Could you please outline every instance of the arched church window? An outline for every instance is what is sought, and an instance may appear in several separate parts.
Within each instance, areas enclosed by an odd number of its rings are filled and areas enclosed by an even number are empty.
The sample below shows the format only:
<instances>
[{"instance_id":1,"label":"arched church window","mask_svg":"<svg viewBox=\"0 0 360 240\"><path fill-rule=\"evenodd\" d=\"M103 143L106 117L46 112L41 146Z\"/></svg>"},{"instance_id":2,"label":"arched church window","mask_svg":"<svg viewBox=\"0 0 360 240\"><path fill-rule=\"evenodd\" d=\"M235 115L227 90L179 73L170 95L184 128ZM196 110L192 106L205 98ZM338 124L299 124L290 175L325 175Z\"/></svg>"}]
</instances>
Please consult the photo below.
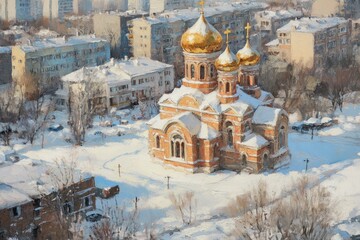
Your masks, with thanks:
<instances>
[{"instance_id":1,"label":"arched church window","mask_svg":"<svg viewBox=\"0 0 360 240\"><path fill-rule=\"evenodd\" d=\"M195 78L195 68L194 64L191 64L191 79Z\"/></svg>"},{"instance_id":2,"label":"arched church window","mask_svg":"<svg viewBox=\"0 0 360 240\"><path fill-rule=\"evenodd\" d=\"M247 84L245 85L250 86L251 86L251 76L247 76Z\"/></svg>"},{"instance_id":3,"label":"arched church window","mask_svg":"<svg viewBox=\"0 0 360 240\"><path fill-rule=\"evenodd\" d=\"M215 70L216 72L214 65L211 64L210 67L210 76L212 79L215 75Z\"/></svg>"},{"instance_id":4,"label":"arched church window","mask_svg":"<svg viewBox=\"0 0 360 240\"><path fill-rule=\"evenodd\" d=\"M221 93L223 90L223 82L221 81L219 81L219 92Z\"/></svg>"},{"instance_id":5,"label":"arched church window","mask_svg":"<svg viewBox=\"0 0 360 240\"><path fill-rule=\"evenodd\" d=\"M244 154L243 154L241 159L243 167L244 166L248 165L247 164L247 156Z\"/></svg>"},{"instance_id":6,"label":"arched church window","mask_svg":"<svg viewBox=\"0 0 360 240\"><path fill-rule=\"evenodd\" d=\"M185 77L188 77L189 75L189 66L190 65L186 64L185 73Z\"/></svg>"},{"instance_id":7,"label":"arched church window","mask_svg":"<svg viewBox=\"0 0 360 240\"><path fill-rule=\"evenodd\" d=\"M156 138L156 148L160 148L161 147L160 142L160 136L157 135Z\"/></svg>"},{"instance_id":8,"label":"arched church window","mask_svg":"<svg viewBox=\"0 0 360 240\"><path fill-rule=\"evenodd\" d=\"M181 135L175 134L171 139L171 156L173 157L185 159L185 145L184 140Z\"/></svg>"},{"instance_id":9,"label":"arched church window","mask_svg":"<svg viewBox=\"0 0 360 240\"><path fill-rule=\"evenodd\" d=\"M286 145L286 141L285 137L286 139L285 132L285 127L283 126L281 126L279 130L279 134L278 139L279 137L279 149L280 149Z\"/></svg>"},{"instance_id":10,"label":"arched church window","mask_svg":"<svg viewBox=\"0 0 360 240\"><path fill-rule=\"evenodd\" d=\"M200 79L203 80L205 79L205 69L204 65L201 65L200 68Z\"/></svg>"},{"instance_id":11,"label":"arched church window","mask_svg":"<svg viewBox=\"0 0 360 240\"><path fill-rule=\"evenodd\" d=\"M230 91L230 83L228 82L226 82L226 93L229 93Z\"/></svg>"},{"instance_id":12,"label":"arched church window","mask_svg":"<svg viewBox=\"0 0 360 240\"><path fill-rule=\"evenodd\" d=\"M227 135L227 144L229 147L233 147L233 124L230 122L226 122L225 126Z\"/></svg>"}]
</instances>

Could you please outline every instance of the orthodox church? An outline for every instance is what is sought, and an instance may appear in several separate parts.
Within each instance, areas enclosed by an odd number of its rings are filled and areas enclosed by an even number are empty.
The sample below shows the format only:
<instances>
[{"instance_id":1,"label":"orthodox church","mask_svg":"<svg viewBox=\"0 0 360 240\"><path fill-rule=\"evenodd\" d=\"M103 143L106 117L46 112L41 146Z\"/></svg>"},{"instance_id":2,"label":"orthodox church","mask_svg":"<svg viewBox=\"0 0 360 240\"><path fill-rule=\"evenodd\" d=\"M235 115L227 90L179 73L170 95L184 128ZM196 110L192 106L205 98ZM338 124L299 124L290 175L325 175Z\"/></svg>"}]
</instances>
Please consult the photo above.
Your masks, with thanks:
<instances>
[{"instance_id":1,"label":"orthodox church","mask_svg":"<svg viewBox=\"0 0 360 240\"><path fill-rule=\"evenodd\" d=\"M202 10L200 16L196 23L183 34L181 41L181 45L184 51L185 67L185 77L180 88L176 88L172 93L163 95L159 101L160 113L148 122L149 126L149 151L152 156L167 165L193 172L212 172L219 169L226 169L256 173L264 169L273 168L276 163L288 155L288 115L283 109L273 108L274 97L269 93L261 90L258 85L260 54L250 46L249 36L250 24L246 25L247 35L246 45L235 55L229 48L228 36L230 30L225 31L227 38L225 51L221 52L223 45L222 36L206 19Z\"/></svg>"}]
</instances>

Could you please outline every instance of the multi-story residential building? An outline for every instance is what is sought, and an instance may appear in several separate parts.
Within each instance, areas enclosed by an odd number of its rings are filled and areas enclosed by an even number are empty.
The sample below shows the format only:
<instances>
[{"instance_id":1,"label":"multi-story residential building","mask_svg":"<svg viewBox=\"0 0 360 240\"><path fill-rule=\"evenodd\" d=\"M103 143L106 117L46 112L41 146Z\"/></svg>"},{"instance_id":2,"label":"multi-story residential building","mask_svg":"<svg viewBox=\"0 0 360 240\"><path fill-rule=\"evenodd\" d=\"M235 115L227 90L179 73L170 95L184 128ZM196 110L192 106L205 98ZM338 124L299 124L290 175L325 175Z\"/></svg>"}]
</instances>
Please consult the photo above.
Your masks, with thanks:
<instances>
[{"instance_id":1,"label":"multi-story residential building","mask_svg":"<svg viewBox=\"0 0 360 240\"><path fill-rule=\"evenodd\" d=\"M21 45L13 47L12 56L12 75L14 80L19 81L24 84L24 80L29 80L29 75L36 77L41 81L44 86L53 87L56 82L59 78L80 68L86 66L95 66L103 64L110 60L110 46L107 41L96 37L92 35L85 35L87 36L82 36L66 38L67 37L48 39L33 42L29 45ZM24 91L31 93L30 86L28 89Z\"/></svg>"},{"instance_id":2,"label":"multi-story residential building","mask_svg":"<svg viewBox=\"0 0 360 240\"><path fill-rule=\"evenodd\" d=\"M0 0L0 19L8 21L27 21L37 19L42 16L41 15L41 0Z\"/></svg>"},{"instance_id":3,"label":"multi-story residential building","mask_svg":"<svg viewBox=\"0 0 360 240\"><path fill-rule=\"evenodd\" d=\"M179 9L184 9L189 8L195 6L197 1L193 0L150 0L150 13L160 13L165 11L169 11Z\"/></svg>"},{"instance_id":4,"label":"multi-story residential building","mask_svg":"<svg viewBox=\"0 0 360 240\"><path fill-rule=\"evenodd\" d=\"M138 59L112 60L106 64L96 67L82 68L61 78L61 86L56 93L56 101L58 110L68 107L69 101L69 97L74 90L72 87L81 88L78 84L85 84L88 82L95 83L99 90L96 98L102 98L103 107L107 110L114 108L122 108L130 106L132 103L137 102L142 99L159 99L164 93L168 93L174 89L174 70L173 66L146 58L136 58Z\"/></svg>"},{"instance_id":5,"label":"multi-story residential building","mask_svg":"<svg viewBox=\"0 0 360 240\"><path fill-rule=\"evenodd\" d=\"M327 17L340 16L348 18L359 18L360 16L360 0L316 0L313 2L311 16L316 17Z\"/></svg>"},{"instance_id":6,"label":"multi-story residential building","mask_svg":"<svg viewBox=\"0 0 360 240\"><path fill-rule=\"evenodd\" d=\"M89 14L93 9L92 4L92 0L74 0L73 5L73 10L74 14L83 15Z\"/></svg>"},{"instance_id":7,"label":"multi-story residential building","mask_svg":"<svg viewBox=\"0 0 360 240\"><path fill-rule=\"evenodd\" d=\"M278 10L276 11L268 10L257 12L255 14L256 25L256 29L271 36L275 36L276 34L276 30L281 27L285 25L291 20L302 17L303 15L304 14L300 11L289 9L291 10Z\"/></svg>"},{"instance_id":8,"label":"multi-story residential building","mask_svg":"<svg viewBox=\"0 0 360 240\"><path fill-rule=\"evenodd\" d=\"M128 0L128 10L136 10L145 11L149 11L150 5L150 0Z\"/></svg>"},{"instance_id":9,"label":"multi-story residential building","mask_svg":"<svg viewBox=\"0 0 360 240\"><path fill-rule=\"evenodd\" d=\"M129 28L130 34L130 44L133 56L138 57L144 56L153 59L175 65L175 73L176 77L182 77L184 73L183 49L180 47L181 33L194 24L198 16L199 9L188 9L176 10L159 14L152 14L150 17L134 19L128 23L132 26ZM218 31L222 33L228 28L232 28L232 33L229 37L230 45L231 49L239 49L245 42L245 38L243 29L246 22L253 19L253 12L265 9L266 5L259 3L241 3L225 4L225 3L218 6L208 7L205 8L205 13L208 22L212 24Z\"/></svg>"},{"instance_id":10,"label":"multi-story residential building","mask_svg":"<svg viewBox=\"0 0 360 240\"><path fill-rule=\"evenodd\" d=\"M10 83L12 79L11 74L12 74L11 53L11 47L0 47L0 85Z\"/></svg>"},{"instance_id":11,"label":"multi-story residential building","mask_svg":"<svg viewBox=\"0 0 360 240\"><path fill-rule=\"evenodd\" d=\"M351 34L351 26L349 21L342 18L335 17L333 18L302 18L298 20L291 20L288 24L277 30L277 38L266 45L268 49L268 53L272 55L277 55L285 61L293 63L302 64L307 67L320 66L327 63L330 60L338 59L347 56L351 47L349 43Z\"/></svg>"},{"instance_id":12,"label":"multi-story residential building","mask_svg":"<svg viewBox=\"0 0 360 240\"><path fill-rule=\"evenodd\" d=\"M25 159L15 163L7 162L0 166L1 183L0 181L0 239L64 239L70 237L72 233L68 233L68 228L62 225L66 223L66 219L72 219L80 214L84 216L86 212L94 210L96 206L95 195L95 181L93 177L80 177L80 174L75 173L68 177L73 177L73 181L66 184L62 185L67 180L61 178L61 169L55 169L55 167L42 161L37 161L29 159ZM49 174L49 169L53 169L52 174Z\"/></svg>"},{"instance_id":13,"label":"multi-story residential building","mask_svg":"<svg viewBox=\"0 0 360 240\"><path fill-rule=\"evenodd\" d=\"M107 39L111 45L111 56L115 58L122 58L130 55L129 36L128 21L143 16L148 16L147 12L131 10L124 12L108 12L95 14L93 18L94 27L94 31L97 36Z\"/></svg>"},{"instance_id":14,"label":"multi-story residential building","mask_svg":"<svg viewBox=\"0 0 360 240\"><path fill-rule=\"evenodd\" d=\"M43 3L43 17L51 21L51 20L58 19L62 20L63 19L65 15L74 13L73 12L73 0L44 0Z\"/></svg>"}]
</instances>

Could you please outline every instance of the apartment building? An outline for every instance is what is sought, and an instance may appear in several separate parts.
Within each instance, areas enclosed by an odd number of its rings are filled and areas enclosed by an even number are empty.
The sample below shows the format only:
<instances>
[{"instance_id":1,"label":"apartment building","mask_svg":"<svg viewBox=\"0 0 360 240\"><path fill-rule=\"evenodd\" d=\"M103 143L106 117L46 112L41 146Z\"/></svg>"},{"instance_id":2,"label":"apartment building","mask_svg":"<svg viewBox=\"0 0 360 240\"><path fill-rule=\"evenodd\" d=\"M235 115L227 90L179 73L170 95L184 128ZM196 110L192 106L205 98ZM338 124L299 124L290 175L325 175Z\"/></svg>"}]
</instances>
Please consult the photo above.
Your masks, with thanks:
<instances>
[{"instance_id":1,"label":"apartment building","mask_svg":"<svg viewBox=\"0 0 360 240\"><path fill-rule=\"evenodd\" d=\"M54 87L54 85L59 78L80 68L86 66L95 66L103 64L110 60L110 45L106 40L98 38L92 35L86 35L82 36L66 38L67 37L47 39L33 42L28 45L20 45L13 47L12 56L12 73L13 79L26 85L24 82L29 75L39 78L46 87ZM25 86L25 91L31 94L31 86Z\"/></svg>"},{"instance_id":2,"label":"apartment building","mask_svg":"<svg viewBox=\"0 0 360 240\"><path fill-rule=\"evenodd\" d=\"M11 47L0 47L0 85L10 83L12 79L11 73L12 75L11 51Z\"/></svg>"},{"instance_id":3,"label":"apartment building","mask_svg":"<svg viewBox=\"0 0 360 240\"><path fill-rule=\"evenodd\" d=\"M114 12L114 11L95 14L93 18L94 32L96 36L101 37L109 41L111 46L111 57L118 58L123 58L126 56L130 56L129 36L128 21L143 16L147 16L148 14L147 12L132 10L124 12Z\"/></svg>"},{"instance_id":4,"label":"apartment building","mask_svg":"<svg viewBox=\"0 0 360 240\"><path fill-rule=\"evenodd\" d=\"M43 17L49 20L60 19L61 21L64 17L64 16L68 14L72 14L74 10L73 6L74 4L73 0L43 0Z\"/></svg>"},{"instance_id":5,"label":"apartment building","mask_svg":"<svg viewBox=\"0 0 360 240\"><path fill-rule=\"evenodd\" d=\"M360 18L360 0L316 0L313 2L311 16L316 17L328 17L339 16L347 18Z\"/></svg>"},{"instance_id":6,"label":"apartment building","mask_svg":"<svg viewBox=\"0 0 360 240\"><path fill-rule=\"evenodd\" d=\"M277 30L277 39L274 40L266 44L269 54L278 56L285 61L298 64L302 64L307 67L320 66L328 62L348 55L351 48L351 44L349 44L351 35L351 23L343 18L334 17L332 18L303 18L291 21L286 25Z\"/></svg>"},{"instance_id":7,"label":"apartment building","mask_svg":"<svg viewBox=\"0 0 360 240\"><path fill-rule=\"evenodd\" d=\"M166 11L170 11L178 9L184 9L196 6L197 1L193 0L150 0L150 13L160 13Z\"/></svg>"},{"instance_id":8,"label":"apartment building","mask_svg":"<svg viewBox=\"0 0 360 240\"><path fill-rule=\"evenodd\" d=\"M61 78L61 86L56 92L56 98L57 108L61 110L68 108L69 101L69 97L74 90L74 86L77 89L82 89L81 85L88 83L95 83L99 90L95 98L100 99L99 103L107 110L114 108L122 108L130 106L131 104L143 99L159 99L164 93L168 93L174 89L174 69L172 65L167 64L152 60L148 58L138 58L132 59L117 60L111 59L111 61L103 65L95 67L82 68Z\"/></svg>"},{"instance_id":9,"label":"apartment building","mask_svg":"<svg viewBox=\"0 0 360 240\"><path fill-rule=\"evenodd\" d=\"M180 45L181 36L183 32L194 24L198 17L199 8L176 10L159 14L152 14L152 16L135 19L129 22L129 37L131 52L134 57L146 57L171 64L175 66L175 76L179 78L184 76L184 66L183 51ZM259 3L239 3L227 4L226 3L219 5L205 8L205 15L208 21L225 37L223 33L228 27L233 31L229 36L230 46L234 51L242 48L245 43L244 26L247 21L252 21L254 12L265 9L266 5Z\"/></svg>"},{"instance_id":10,"label":"apartment building","mask_svg":"<svg viewBox=\"0 0 360 240\"><path fill-rule=\"evenodd\" d=\"M93 1L91 0L73 0L73 13L79 15L84 15L89 14L92 10L93 12Z\"/></svg>"},{"instance_id":11,"label":"apartment building","mask_svg":"<svg viewBox=\"0 0 360 240\"><path fill-rule=\"evenodd\" d=\"M128 0L128 10L134 10L145 11L149 11L150 5L150 0Z\"/></svg>"},{"instance_id":12,"label":"apartment building","mask_svg":"<svg viewBox=\"0 0 360 240\"><path fill-rule=\"evenodd\" d=\"M0 19L8 21L28 21L37 19L41 17L41 4L42 4L41 0L0 0Z\"/></svg>"},{"instance_id":13,"label":"apartment building","mask_svg":"<svg viewBox=\"0 0 360 240\"><path fill-rule=\"evenodd\" d=\"M255 13L256 29L261 32L271 36L276 36L276 30L281 27L285 25L291 20L302 17L303 13L300 11L290 9L288 10L275 10L277 11L268 10L260 11Z\"/></svg>"},{"instance_id":14,"label":"apartment building","mask_svg":"<svg viewBox=\"0 0 360 240\"><path fill-rule=\"evenodd\" d=\"M0 239L64 239L64 236L69 236L68 229L64 229L62 225L65 218L69 219L80 215L84 216L89 211L95 210L96 206L95 195L95 181L93 177L81 176L75 172L73 176L73 181L63 187L60 187L65 179L62 179L61 170L43 161L27 159L23 159L18 162L14 163L7 161L0 166L0 174L1 178L0 187ZM53 171L49 175L49 169ZM64 218L60 219L61 215Z\"/></svg>"}]
</instances>

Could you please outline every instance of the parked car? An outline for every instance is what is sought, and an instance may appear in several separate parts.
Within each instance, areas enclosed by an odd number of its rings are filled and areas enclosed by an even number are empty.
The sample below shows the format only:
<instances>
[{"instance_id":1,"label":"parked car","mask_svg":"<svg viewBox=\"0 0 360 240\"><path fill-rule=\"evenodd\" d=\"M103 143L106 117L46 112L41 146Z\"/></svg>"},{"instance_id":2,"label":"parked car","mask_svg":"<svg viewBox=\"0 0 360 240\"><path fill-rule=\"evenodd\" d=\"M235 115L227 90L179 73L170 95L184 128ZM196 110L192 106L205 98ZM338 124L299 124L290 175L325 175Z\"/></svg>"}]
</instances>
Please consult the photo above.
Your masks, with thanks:
<instances>
[{"instance_id":1,"label":"parked car","mask_svg":"<svg viewBox=\"0 0 360 240\"><path fill-rule=\"evenodd\" d=\"M55 125L51 125L48 129L49 131L53 131L56 132L61 131L64 127L60 124L53 124Z\"/></svg>"}]
</instances>

